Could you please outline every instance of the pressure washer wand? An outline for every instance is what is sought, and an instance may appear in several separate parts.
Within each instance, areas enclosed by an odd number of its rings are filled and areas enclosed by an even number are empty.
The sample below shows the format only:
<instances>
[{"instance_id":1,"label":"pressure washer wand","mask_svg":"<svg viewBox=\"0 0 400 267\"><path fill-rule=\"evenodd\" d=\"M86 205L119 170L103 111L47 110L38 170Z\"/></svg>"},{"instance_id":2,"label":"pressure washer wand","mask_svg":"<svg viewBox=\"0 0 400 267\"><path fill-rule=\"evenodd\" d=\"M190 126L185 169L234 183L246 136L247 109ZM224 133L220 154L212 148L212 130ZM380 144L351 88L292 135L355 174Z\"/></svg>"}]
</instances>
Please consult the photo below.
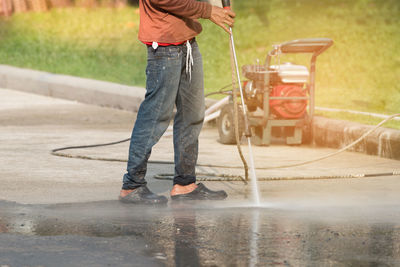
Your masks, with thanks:
<instances>
[{"instance_id":1,"label":"pressure washer wand","mask_svg":"<svg viewBox=\"0 0 400 267\"><path fill-rule=\"evenodd\" d=\"M230 39L232 56L234 63L239 88L243 114L244 117L245 135L247 138L249 151L250 163L250 168L251 182L253 190L253 195L256 206L260 206L260 200L258 187L257 180L255 172L254 160L253 155L251 141L251 131L247 115L247 106L245 105L244 98L243 90L241 82L235 47L232 28L229 26L230 35ZM230 4L230 0L222 0L222 4L224 9L231 9ZM233 94L233 98L237 96Z\"/></svg>"},{"instance_id":2,"label":"pressure washer wand","mask_svg":"<svg viewBox=\"0 0 400 267\"><path fill-rule=\"evenodd\" d=\"M243 109L244 120L245 128L245 136L249 138L250 136L251 138L251 131L248 120L247 113L247 109L244 101L244 97L240 76L237 59L235 46L234 41L232 28L230 27L229 26L230 36L230 40L232 48L233 57L236 73L241 99L241 101ZM230 0L222 0L222 4L224 9L231 9L230 6Z\"/></svg>"}]
</instances>

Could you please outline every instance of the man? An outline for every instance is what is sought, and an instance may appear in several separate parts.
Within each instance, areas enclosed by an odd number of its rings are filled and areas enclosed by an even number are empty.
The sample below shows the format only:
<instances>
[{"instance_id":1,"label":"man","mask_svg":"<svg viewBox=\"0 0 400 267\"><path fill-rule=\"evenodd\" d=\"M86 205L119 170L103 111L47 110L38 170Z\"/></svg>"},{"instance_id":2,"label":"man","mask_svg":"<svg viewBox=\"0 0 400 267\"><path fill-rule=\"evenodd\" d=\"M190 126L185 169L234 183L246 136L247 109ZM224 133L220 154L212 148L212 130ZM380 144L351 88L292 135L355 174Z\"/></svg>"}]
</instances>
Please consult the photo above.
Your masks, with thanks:
<instances>
[{"instance_id":1,"label":"man","mask_svg":"<svg viewBox=\"0 0 400 267\"><path fill-rule=\"evenodd\" d=\"M132 132L127 170L123 178L123 184L119 198L122 202L152 204L161 204L167 202L167 198L153 193L147 188L145 178L148 160L152 148L158 141L167 128L172 117L175 104L177 110L174 120L173 136L174 148L175 174L172 189L170 193L172 199L223 199L227 197L226 191L211 191L202 184L196 184L195 166L197 161L198 151L198 138L204 118L204 92L202 59L195 38L202 30L201 24L196 20L200 18L209 19L229 33L226 25L233 26L235 14L231 11L194 0L139 0L140 15L139 40L147 45L148 58L146 72L146 96L139 109L134 128Z\"/></svg>"}]
</instances>

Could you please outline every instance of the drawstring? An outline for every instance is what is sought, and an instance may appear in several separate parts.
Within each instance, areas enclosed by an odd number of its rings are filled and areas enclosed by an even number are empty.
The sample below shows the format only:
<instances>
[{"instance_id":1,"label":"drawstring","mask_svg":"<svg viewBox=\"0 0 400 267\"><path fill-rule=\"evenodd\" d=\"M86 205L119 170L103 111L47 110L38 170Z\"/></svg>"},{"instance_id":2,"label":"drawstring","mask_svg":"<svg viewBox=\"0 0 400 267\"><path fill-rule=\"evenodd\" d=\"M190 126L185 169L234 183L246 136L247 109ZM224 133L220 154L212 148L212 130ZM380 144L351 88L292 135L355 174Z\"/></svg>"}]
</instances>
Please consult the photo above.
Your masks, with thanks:
<instances>
[{"instance_id":1,"label":"drawstring","mask_svg":"<svg viewBox=\"0 0 400 267\"><path fill-rule=\"evenodd\" d=\"M191 77L192 67L194 63L192 52L192 48L189 40L187 40L186 43L187 50L186 61L186 74L189 74L189 81L191 81Z\"/></svg>"}]
</instances>

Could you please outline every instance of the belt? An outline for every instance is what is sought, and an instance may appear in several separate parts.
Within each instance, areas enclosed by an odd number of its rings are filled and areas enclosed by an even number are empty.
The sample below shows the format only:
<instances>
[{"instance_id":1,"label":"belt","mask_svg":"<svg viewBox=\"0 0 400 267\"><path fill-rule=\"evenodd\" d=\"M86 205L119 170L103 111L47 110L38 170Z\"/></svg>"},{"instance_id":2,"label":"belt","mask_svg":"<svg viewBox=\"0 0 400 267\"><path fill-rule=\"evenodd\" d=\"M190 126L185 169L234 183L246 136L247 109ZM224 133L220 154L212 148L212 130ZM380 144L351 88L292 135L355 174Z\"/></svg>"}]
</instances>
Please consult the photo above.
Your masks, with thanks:
<instances>
[{"instance_id":1,"label":"belt","mask_svg":"<svg viewBox=\"0 0 400 267\"><path fill-rule=\"evenodd\" d=\"M157 46L155 47L162 46L177 46L186 45L187 41L186 39L185 41L181 42L168 43L154 42L142 42L148 46ZM195 37L189 40L188 40L191 45L196 40Z\"/></svg>"},{"instance_id":2,"label":"belt","mask_svg":"<svg viewBox=\"0 0 400 267\"><path fill-rule=\"evenodd\" d=\"M186 46L187 48L186 61L186 72L189 76L189 81L191 81L191 77L192 67L194 63L191 44L194 42L195 42L195 38L193 38L191 39L183 42L175 43L170 43L144 42L148 47L152 47L154 50L154 51L160 46L164 47L173 46Z\"/></svg>"}]
</instances>

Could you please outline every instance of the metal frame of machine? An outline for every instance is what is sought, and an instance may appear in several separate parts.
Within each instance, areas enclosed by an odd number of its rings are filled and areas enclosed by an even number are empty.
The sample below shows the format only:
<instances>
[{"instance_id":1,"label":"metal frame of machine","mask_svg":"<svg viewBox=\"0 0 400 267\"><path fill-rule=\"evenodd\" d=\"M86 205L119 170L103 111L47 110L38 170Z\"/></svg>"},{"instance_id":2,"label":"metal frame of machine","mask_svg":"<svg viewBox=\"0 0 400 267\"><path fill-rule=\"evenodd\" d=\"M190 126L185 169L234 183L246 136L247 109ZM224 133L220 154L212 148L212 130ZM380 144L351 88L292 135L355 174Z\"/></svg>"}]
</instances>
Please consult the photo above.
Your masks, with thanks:
<instances>
[{"instance_id":1,"label":"metal frame of machine","mask_svg":"<svg viewBox=\"0 0 400 267\"><path fill-rule=\"evenodd\" d=\"M279 127L289 130L286 136L286 143L292 145L304 143L312 139L312 124L315 106L315 83L316 61L317 57L332 45L333 41L327 38L311 38L288 41L278 45L273 45L273 50L269 51L264 65L245 65L242 69L242 74L249 80L244 82L245 92L245 102L248 113L249 124L252 129L252 143L259 145L269 145L271 141L272 131L272 127ZM294 65L290 63L280 65L280 55L289 53L311 53L310 73L305 66ZM224 140L221 136L227 129L227 124L233 124L233 121L227 122L223 109L221 113L219 126L220 140ZM278 65L270 65L273 58L277 59ZM276 114L279 107L282 111L283 115ZM296 114L290 114L292 108ZM276 91L276 89L284 89L281 91ZM289 107L285 111L285 106Z\"/></svg>"}]
</instances>

